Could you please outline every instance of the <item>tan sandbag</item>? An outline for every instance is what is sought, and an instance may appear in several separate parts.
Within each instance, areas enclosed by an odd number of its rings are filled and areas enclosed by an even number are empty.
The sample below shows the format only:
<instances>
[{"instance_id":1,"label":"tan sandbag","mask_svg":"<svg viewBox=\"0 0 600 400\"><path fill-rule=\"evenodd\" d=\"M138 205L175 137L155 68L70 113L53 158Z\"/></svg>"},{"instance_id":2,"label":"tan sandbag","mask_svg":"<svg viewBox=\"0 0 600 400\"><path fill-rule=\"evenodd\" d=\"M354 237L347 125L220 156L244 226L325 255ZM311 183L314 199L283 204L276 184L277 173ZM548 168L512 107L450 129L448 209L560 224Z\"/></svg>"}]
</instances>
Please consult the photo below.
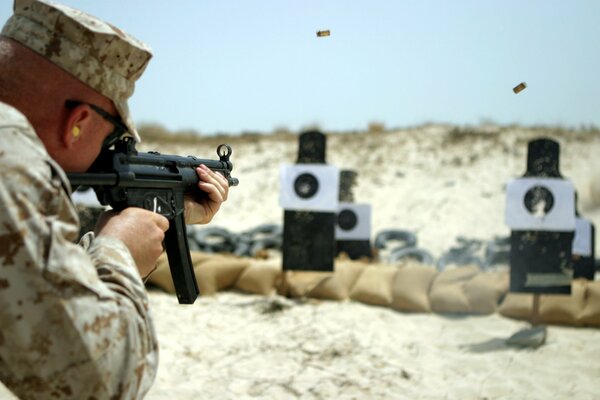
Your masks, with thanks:
<instances>
[{"instance_id":1,"label":"tan sandbag","mask_svg":"<svg viewBox=\"0 0 600 400\"><path fill-rule=\"evenodd\" d=\"M250 264L240 275L235 285L235 288L247 292L256 294L267 295L271 294L275 287L275 285L281 274L281 261L276 259L274 260L253 260Z\"/></svg>"},{"instance_id":2,"label":"tan sandbag","mask_svg":"<svg viewBox=\"0 0 600 400\"><path fill-rule=\"evenodd\" d=\"M199 289L201 295L208 295L232 286L238 278L243 269L247 267L250 261L231 256L193 251L190 253L191 259ZM175 288L173 283L167 255L164 252L159 258L157 262L157 268L150 276L147 281L148 284L154 285L171 294L175 294Z\"/></svg>"},{"instance_id":3,"label":"tan sandbag","mask_svg":"<svg viewBox=\"0 0 600 400\"><path fill-rule=\"evenodd\" d=\"M469 304L469 312L476 314L492 314L496 311L501 300L506 294L509 288L509 275L507 270L503 272L483 272L476 275L471 279L465 283L463 290L466 298Z\"/></svg>"},{"instance_id":4,"label":"tan sandbag","mask_svg":"<svg viewBox=\"0 0 600 400\"><path fill-rule=\"evenodd\" d=\"M540 295L540 320L545 323L550 324L570 325L575 326L581 325L581 315L583 311L585 303L586 283L584 279L573 281L571 287L571 294Z\"/></svg>"},{"instance_id":5,"label":"tan sandbag","mask_svg":"<svg viewBox=\"0 0 600 400\"><path fill-rule=\"evenodd\" d=\"M437 285L431 289L429 298L431 306L431 310L436 313L469 313L470 309L469 301L466 297L463 289L464 283L453 283L451 284Z\"/></svg>"},{"instance_id":6,"label":"tan sandbag","mask_svg":"<svg viewBox=\"0 0 600 400\"><path fill-rule=\"evenodd\" d=\"M467 265L458 267L446 269L438 273L435 278L433 284L440 285L438 284L454 283L458 283L465 282L469 280L475 276L481 273L481 271L479 267L475 265Z\"/></svg>"},{"instance_id":7,"label":"tan sandbag","mask_svg":"<svg viewBox=\"0 0 600 400\"><path fill-rule=\"evenodd\" d=\"M531 318L533 299L533 295L528 293L508 293L498 308L498 312L505 317L529 321Z\"/></svg>"},{"instance_id":8,"label":"tan sandbag","mask_svg":"<svg viewBox=\"0 0 600 400\"><path fill-rule=\"evenodd\" d=\"M322 280L308 293L308 297L320 299L331 300L335 300L339 301L347 299L349 297L349 293L348 289L344 284L342 279L340 278L340 274L335 274L330 276L329 276Z\"/></svg>"},{"instance_id":9,"label":"tan sandbag","mask_svg":"<svg viewBox=\"0 0 600 400\"><path fill-rule=\"evenodd\" d=\"M462 266L445 270L437 274L433 280L429 294L429 299L432 311L438 313L470 313L471 309L469 301L463 290L467 282L480 273L480 269L476 266Z\"/></svg>"},{"instance_id":10,"label":"tan sandbag","mask_svg":"<svg viewBox=\"0 0 600 400\"><path fill-rule=\"evenodd\" d=\"M584 280L575 280L572 284L570 295L561 294L543 295L539 295L539 309L538 322L550 324L556 324L577 326L582 324L586 298L586 293L589 293L588 283ZM533 311L533 294L527 293L508 293L497 311L502 315L511 318L526 320L531 322Z\"/></svg>"},{"instance_id":11,"label":"tan sandbag","mask_svg":"<svg viewBox=\"0 0 600 400\"><path fill-rule=\"evenodd\" d=\"M250 264L250 260L229 256L216 256L214 257L205 259L200 262L194 263L194 270L201 296L212 295L219 291L233 287L241 274Z\"/></svg>"},{"instance_id":12,"label":"tan sandbag","mask_svg":"<svg viewBox=\"0 0 600 400\"><path fill-rule=\"evenodd\" d=\"M370 264L358 261L346 260L336 260L335 265L335 275L336 279L339 279L340 284L346 289L349 294L350 292L358 280L361 275L367 268Z\"/></svg>"},{"instance_id":13,"label":"tan sandbag","mask_svg":"<svg viewBox=\"0 0 600 400\"><path fill-rule=\"evenodd\" d=\"M391 307L397 310L415 312L431 312L431 307L429 297L429 290L437 271L434 267L420 264L420 263L411 261L406 263L399 267L392 284L392 300Z\"/></svg>"},{"instance_id":14,"label":"tan sandbag","mask_svg":"<svg viewBox=\"0 0 600 400\"><path fill-rule=\"evenodd\" d=\"M197 265L204 262L217 257L228 257L220 254L210 253L209 253L198 251L191 251L190 254L192 265L196 266ZM164 256L167 253L163 253Z\"/></svg>"},{"instance_id":15,"label":"tan sandbag","mask_svg":"<svg viewBox=\"0 0 600 400\"><path fill-rule=\"evenodd\" d=\"M343 300L348 299L350 291L355 284L359 277L367 268L368 264L362 261L353 261L346 258L339 258L335 260L334 272L333 275L328 276L323 279L311 290L307 294L308 297L332 300Z\"/></svg>"},{"instance_id":16,"label":"tan sandbag","mask_svg":"<svg viewBox=\"0 0 600 400\"><path fill-rule=\"evenodd\" d=\"M330 300L336 300L338 301L348 299L350 291L362 273L366 268L368 264L362 261L353 261L347 258L339 257L335 261L334 272L321 275L322 279L315 281L316 284L306 293L307 297Z\"/></svg>"},{"instance_id":17,"label":"tan sandbag","mask_svg":"<svg viewBox=\"0 0 600 400\"><path fill-rule=\"evenodd\" d=\"M389 306L392 301L392 282L397 271L397 267L378 265L373 265L366 268L359 277L356 283L350 291L350 299L368 304L384 306Z\"/></svg>"},{"instance_id":18,"label":"tan sandbag","mask_svg":"<svg viewBox=\"0 0 600 400\"><path fill-rule=\"evenodd\" d=\"M166 253L164 253L157 259L157 267L154 272L152 272L146 281L146 284L155 286L161 289L170 294L175 294L175 288L173 283Z\"/></svg>"},{"instance_id":19,"label":"tan sandbag","mask_svg":"<svg viewBox=\"0 0 600 400\"><path fill-rule=\"evenodd\" d=\"M278 291L279 294L283 294L290 297L305 297L322 281L333 275L332 272L297 271L285 271L282 276L282 283L279 287L286 288Z\"/></svg>"},{"instance_id":20,"label":"tan sandbag","mask_svg":"<svg viewBox=\"0 0 600 400\"><path fill-rule=\"evenodd\" d=\"M600 281L588 281L586 289L586 301L582 312L580 318L581 323L587 326L600 326Z\"/></svg>"}]
</instances>

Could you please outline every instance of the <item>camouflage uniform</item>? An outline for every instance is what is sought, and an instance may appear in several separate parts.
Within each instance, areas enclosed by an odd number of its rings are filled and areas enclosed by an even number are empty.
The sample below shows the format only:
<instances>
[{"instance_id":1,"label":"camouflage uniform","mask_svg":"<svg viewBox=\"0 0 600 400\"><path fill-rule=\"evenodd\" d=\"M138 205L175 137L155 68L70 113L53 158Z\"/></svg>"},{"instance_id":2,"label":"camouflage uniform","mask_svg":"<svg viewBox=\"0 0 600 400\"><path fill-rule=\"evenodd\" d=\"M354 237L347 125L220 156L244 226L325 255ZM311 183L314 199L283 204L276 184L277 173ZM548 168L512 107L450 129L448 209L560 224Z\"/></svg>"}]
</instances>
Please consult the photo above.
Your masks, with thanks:
<instances>
[{"instance_id":1,"label":"camouflage uniform","mask_svg":"<svg viewBox=\"0 0 600 400\"><path fill-rule=\"evenodd\" d=\"M149 389L156 375L158 353L156 336L148 307L148 297L130 252L122 242L114 238L88 236L78 246L79 221L70 197L70 186L63 170L50 157L31 125L20 112L0 102L0 380L19 397L25 399L141 399ZM15 0L14 14L3 27L2 34L33 50L112 100L132 136L138 137L127 106L127 99L133 92L134 82L141 74L151 56L148 48L122 31L79 11L43 0Z\"/></svg>"},{"instance_id":2,"label":"camouflage uniform","mask_svg":"<svg viewBox=\"0 0 600 400\"><path fill-rule=\"evenodd\" d=\"M0 380L19 397L36 399L51 398L95 399L112 398L141 398L148 390L154 379L157 366L157 340L148 309L147 294L132 257L122 242L111 238L99 237L92 240L87 249L73 243L78 236L78 218L69 196L70 188L62 169L51 159L30 125L17 110L0 103L0 205L0 363Z\"/></svg>"}]
</instances>

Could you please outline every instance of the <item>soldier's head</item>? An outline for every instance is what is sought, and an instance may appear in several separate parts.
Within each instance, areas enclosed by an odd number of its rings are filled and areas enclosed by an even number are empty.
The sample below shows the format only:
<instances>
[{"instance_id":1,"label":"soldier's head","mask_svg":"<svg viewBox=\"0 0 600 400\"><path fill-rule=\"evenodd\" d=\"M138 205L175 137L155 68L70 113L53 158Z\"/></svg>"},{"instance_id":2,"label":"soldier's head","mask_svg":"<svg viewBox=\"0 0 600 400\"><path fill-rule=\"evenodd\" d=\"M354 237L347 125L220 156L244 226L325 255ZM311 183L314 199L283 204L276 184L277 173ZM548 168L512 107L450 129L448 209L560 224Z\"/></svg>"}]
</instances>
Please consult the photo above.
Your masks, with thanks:
<instances>
[{"instance_id":1,"label":"soldier's head","mask_svg":"<svg viewBox=\"0 0 600 400\"><path fill-rule=\"evenodd\" d=\"M0 34L0 99L16 107L27 116L52 157L68 171L84 171L93 162L106 140L121 135L129 135L139 139L127 102L134 91L134 85L145 69L152 55L148 46L119 29L101 20L77 10L45 0L14 0L14 13L5 24Z\"/></svg>"}]
</instances>

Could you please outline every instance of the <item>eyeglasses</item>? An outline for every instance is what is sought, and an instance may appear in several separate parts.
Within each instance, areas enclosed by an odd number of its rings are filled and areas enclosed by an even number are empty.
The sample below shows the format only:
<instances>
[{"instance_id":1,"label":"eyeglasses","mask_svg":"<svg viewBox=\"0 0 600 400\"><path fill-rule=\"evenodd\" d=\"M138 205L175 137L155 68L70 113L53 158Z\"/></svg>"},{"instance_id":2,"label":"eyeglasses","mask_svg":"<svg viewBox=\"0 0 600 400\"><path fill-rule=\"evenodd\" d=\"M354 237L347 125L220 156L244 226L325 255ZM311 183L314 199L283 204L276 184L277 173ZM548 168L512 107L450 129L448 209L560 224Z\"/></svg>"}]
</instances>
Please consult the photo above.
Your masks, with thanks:
<instances>
[{"instance_id":1,"label":"eyeglasses","mask_svg":"<svg viewBox=\"0 0 600 400\"><path fill-rule=\"evenodd\" d=\"M102 148L109 148L119 140L128 130L127 126L122 122L120 118L112 115L103 109L93 104L88 103L74 100L67 100L65 104L67 108L74 108L80 105L84 104L89 106L94 111L102 117L113 125L113 130L106 138L103 143Z\"/></svg>"}]
</instances>

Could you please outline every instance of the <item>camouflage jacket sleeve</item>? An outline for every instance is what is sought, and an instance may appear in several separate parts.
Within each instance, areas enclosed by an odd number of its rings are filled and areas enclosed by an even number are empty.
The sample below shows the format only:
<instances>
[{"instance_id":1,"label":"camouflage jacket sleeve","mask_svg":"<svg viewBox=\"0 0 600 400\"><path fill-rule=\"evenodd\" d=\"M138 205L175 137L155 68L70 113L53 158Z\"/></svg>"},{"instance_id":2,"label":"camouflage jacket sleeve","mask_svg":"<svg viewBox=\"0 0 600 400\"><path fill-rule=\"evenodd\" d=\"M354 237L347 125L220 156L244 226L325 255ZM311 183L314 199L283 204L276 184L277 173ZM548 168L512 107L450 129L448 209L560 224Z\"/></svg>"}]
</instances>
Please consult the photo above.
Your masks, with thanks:
<instances>
[{"instance_id":1,"label":"camouflage jacket sleeve","mask_svg":"<svg viewBox=\"0 0 600 400\"><path fill-rule=\"evenodd\" d=\"M157 340L149 312L147 294L128 249L119 240L103 237L94 239L87 250L75 244L78 232L78 219L68 194L69 188L63 171L49 158L42 144L23 117L17 119L14 109L8 109L0 103L0 276L0 380L21 399L122 399L141 399L149 389L155 377L157 365Z\"/></svg>"}]
</instances>

